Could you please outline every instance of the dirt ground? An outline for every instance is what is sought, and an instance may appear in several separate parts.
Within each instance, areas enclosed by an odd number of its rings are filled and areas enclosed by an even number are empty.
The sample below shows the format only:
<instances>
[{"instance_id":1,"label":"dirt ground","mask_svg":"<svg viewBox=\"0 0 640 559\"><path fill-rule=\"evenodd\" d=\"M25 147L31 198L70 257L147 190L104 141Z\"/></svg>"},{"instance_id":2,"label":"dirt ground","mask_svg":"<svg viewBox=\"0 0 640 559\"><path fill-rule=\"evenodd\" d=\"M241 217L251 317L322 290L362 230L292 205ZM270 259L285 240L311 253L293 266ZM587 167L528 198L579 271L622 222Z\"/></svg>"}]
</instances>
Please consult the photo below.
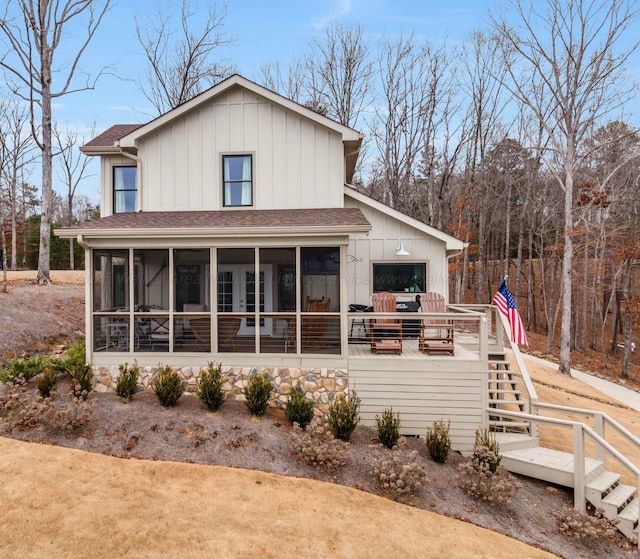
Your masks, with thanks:
<instances>
[{"instance_id":1,"label":"dirt ground","mask_svg":"<svg viewBox=\"0 0 640 559\"><path fill-rule=\"evenodd\" d=\"M521 478L522 488L509 506L488 505L471 500L459 487L457 466L465 459L454 453L445 465L437 465L428 458L423 439L408 439L408 447L419 451L419 463L424 467L429 481L408 507L385 498L370 471L374 431L361 425L355 431L346 466L332 474L300 463L292 446L292 428L280 410L270 409L263 418L252 418L241 402L227 401L218 413L209 413L196 396L183 396L174 409L161 408L153 393L137 393L129 404L112 394L91 394L92 417L87 429L70 436L42 427L23 430L10 427L0 416L0 500L0 557L199 557L549 557L542 550L564 558L639 557L637 551L623 548L625 540L579 542L560 533L553 514L572 504L571 492L541 482ZM82 293L72 294L79 286L59 284L42 288L18 283L0 297L3 315L21 317L39 316L41 328L46 306L70 332L83 326ZM542 399L582 407L599 407L637 433L640 415L587 386L540 366L529 369ZM72 320L54 312L61 292L80 298L78 313ZM16 354L15 328L2 329L0 341L2 349ZM542 433L552 444L563 445L562 434ZM55 399L66 402L66 386L61 384ZM35 289L27 302L18 293ZM37 312L32 315L27 307L35 303ZM640 456L627 455L638 465Z\"/></svg>"}]
</instances>

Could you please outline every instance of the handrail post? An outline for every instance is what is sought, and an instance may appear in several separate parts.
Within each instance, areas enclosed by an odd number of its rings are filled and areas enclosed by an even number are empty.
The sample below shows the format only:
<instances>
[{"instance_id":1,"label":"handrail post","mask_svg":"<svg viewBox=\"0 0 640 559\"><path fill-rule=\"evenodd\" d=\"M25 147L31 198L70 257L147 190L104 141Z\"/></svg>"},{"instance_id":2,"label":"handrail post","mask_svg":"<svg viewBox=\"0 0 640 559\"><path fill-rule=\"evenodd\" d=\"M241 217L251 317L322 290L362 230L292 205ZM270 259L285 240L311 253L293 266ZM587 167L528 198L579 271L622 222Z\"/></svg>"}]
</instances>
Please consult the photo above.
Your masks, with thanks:
<instances>
[{"instance_id":1,"label":"handrail post","mask_svg":"<svg viewBox=\"0 0 640 559\"><path fill-rule=\"evenodd\" d=\"M604 415L599 412L594 412L594 425L596 433L603 439L606 440L605 433L605 426ZM596 458L600 461L604 463L606 460L606 451L600 444L596 444Z\"/></svg>"},{"instance_id":2,"label":"handrail post","mask_svg":"<svg viewBox=\"0 0 640 559\"><path fill-rule=\"evenodd\" d=\"M586 490L585 467L585 461L584 436L581 424L574 424L573 429L574 465L574 507L579 512L586 512Z\"/></svg>"},{"instance_id":3,"label":"handrail post","mask_svg":"<svg viewBox=\"0 0 640 559\"><path fill-rule=\"evenodd\" d=\"M539 438L539 422L531 422L530 427L530 436L535 439ZM529 402L529 413L532 415L539 415L537 404L537 402L530 399Z\"/></svg>"}]
</instances>

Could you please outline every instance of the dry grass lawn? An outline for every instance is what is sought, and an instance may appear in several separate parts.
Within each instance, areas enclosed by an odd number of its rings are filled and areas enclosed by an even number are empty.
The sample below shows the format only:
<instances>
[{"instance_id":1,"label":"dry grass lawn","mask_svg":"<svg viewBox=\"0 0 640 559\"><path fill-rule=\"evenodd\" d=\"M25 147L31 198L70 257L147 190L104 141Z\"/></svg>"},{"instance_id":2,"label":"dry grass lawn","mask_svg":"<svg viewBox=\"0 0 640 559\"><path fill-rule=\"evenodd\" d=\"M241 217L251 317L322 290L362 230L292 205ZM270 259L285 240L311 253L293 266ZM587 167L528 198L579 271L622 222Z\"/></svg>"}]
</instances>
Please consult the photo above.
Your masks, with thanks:
<instances>
[{"instance_id":1,"label":"dry grass lawn","mask_svg":"<svg viewBox=\"0 0 640 559\"><path fill-rule=\"evenodd\" d=\"M0 438L0 471L3 481L0 491L0 557L121 558L258 557L262 558L339 557L502 558L549 558L554 556L497 533L342 486L251 471L176 463L128 460Z\"/></svg>"}]
</instances>

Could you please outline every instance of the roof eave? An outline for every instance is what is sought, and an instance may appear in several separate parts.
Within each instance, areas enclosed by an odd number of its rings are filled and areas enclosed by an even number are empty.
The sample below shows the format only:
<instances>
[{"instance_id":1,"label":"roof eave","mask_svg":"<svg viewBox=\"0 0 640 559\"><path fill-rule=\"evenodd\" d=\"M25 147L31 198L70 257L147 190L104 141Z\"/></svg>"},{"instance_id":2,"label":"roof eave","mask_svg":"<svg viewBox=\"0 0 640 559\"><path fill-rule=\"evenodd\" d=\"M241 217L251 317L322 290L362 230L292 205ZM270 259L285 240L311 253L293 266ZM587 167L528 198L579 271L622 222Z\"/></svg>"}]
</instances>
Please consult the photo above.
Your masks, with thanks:
<instances>
[{"instance_id":1,"label":"roof eave","mask_svg":"<svg viewBox=\"0 0 640 559\"><path fill-rule=\"evenodd\" d=\"M464 242L438 229L428 225L379 202L368 196L358 191L349 184L345 184L345 194L353 199L371 207L405 223L410 226L423 232L445 243L446 250L451 250L455 251L464 249Z\"/></svg>"},{"instance_id":2,"label":"roof eave","mask_svg":"<svg viewBox=\"0 0 640 559\"><path fill-rule=\"evenodd\" d=\"M294 231L291 227L245 227L223 228L200 227L182 228L131 228L109 229L96 229L76 227L66 227L54 230L54 234L61 238L76 238L79 234L86 238L143 238L154 239L172 237L192 237L231 238L265 236L271 237L298 236L311 236L346 235L354 233L365 233L371 231L371 225L360 224L355 225L296 227Z\"/></svg>"},{"instance_id":3,"label":"roof eave","mask_svg":"<svg viewBox=\"0 0 640 559\"><path fill-rule=\"evenodd\" d=\"M116 155L121 153L120 147L115 146L82 146L79 148L82 153L88 156L113 155Z\"/></svg>"}]
</instances>

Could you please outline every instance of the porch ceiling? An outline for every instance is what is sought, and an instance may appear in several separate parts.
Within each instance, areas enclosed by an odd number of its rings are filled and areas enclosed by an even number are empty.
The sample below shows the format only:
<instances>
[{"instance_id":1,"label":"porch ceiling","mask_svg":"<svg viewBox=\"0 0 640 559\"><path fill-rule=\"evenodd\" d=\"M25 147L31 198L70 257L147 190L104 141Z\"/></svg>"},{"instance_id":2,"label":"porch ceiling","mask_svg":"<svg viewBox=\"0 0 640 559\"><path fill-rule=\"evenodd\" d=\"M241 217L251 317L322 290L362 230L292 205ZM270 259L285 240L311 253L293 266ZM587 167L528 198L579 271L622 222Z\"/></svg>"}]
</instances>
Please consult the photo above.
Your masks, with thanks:
<instances>
[{"instance_id":1,"label":"porch ceiling","mask_svg":"<svg viewBox=\"0 0 640 559\"><path fill-rule=\"evenodd\" d=\"M367 232L371 230L371 225L358 208L324 208L320 209L258 210L136 212L116 214L103 218L55 230L56 235L65 238L72 238L78 235L94 238L133 237L140 238L177 237L184 236L215 237L309 235L329 235Z\"/></svg>"}]
</instances>

